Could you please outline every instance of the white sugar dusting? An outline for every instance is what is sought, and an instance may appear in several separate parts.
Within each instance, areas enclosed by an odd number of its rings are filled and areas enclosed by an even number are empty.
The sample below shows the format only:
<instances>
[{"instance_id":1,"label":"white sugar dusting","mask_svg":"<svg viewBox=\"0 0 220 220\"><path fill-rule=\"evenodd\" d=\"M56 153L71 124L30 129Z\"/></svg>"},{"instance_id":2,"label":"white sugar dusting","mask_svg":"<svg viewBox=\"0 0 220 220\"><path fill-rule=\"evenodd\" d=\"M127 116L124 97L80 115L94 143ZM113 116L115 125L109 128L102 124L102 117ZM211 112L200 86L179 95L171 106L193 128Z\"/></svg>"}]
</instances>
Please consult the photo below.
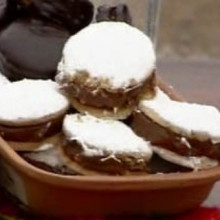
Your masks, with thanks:
<instances>
[{"instance_id":1,"label":"white sugar dusting","mask_svg":"<svg viewBox=\"0 0 220 220\"><path fill-rule=\"evenodd\" d=\"M65 136L70 140L75 140L80 143L83 148L84 152L87 156L104 156L104 153L115 155L121 154L126 156L141 157L148 161L152 155L151 145L138 136L127 126L123 123L119 121L100 119L94 117L89 115L71 114L73 115L67 115L64 120L63 129Z\"/></svg>"},{"instance_id":2,"label":"white sugar dusting","mask_svg":"<svg viewBox=\"0 0 220 220\"><path fill-rule=\"evenodd\" d=\"M155 67L155 54L152 43L148 36L147 36L136 28L122 22L99 22L101 23L92 24L85 28L69 39L65 45L63 52L63 57L58 67L59 73L56 78L59 82L65 79L71 81L78 72L87 72L91 77L105 81L106 80L110 83L112 88L126 88L131 86L131 82L141 83L149 77Z\"/></svg>"},{"instance_id":3,"label":"white sugar dusting","mask_svg":"<svg viewBox=\"0 0 220 220\"><path fill-rule=\"evenodd\" d=\"M3 75L2 74L1 72L0 74L0 87L3 85L5 85L9 83L11 82Z\"/></svg>"},{"instance_id":4,"label":"white sugar dusting","mask_svg":"<svg viewBox=\"0 0 220 220\"><path fill-rule=\"evenodd\" d=\"M214 143L220 143L220 112L215 107L207 105L196 104L194 103L180 102L172 100L164 93L159 89L157 87L157 92L155 97L151 100L147 100L141 101L138 108L153 120L159 124L172 130L175 132L180 134L189 138L194 138L203 141L210 140Z\"/></svg>"},{"instance_id":5,"label":"white sugar dusting","mask_svg":"<svg viewBox=\"0 0 220 220\"><path fill-rule=\"evenodd\" d=\"M67 98L60 93L58 89L58 85L54 82L50 80L28 80L23 80L8 84L0 88L0 121L2 122L6 121L15 122L22 122L31 120L35 120L43 117L47 117L56 113L64 110L68 108L69 104Z\"/></svg>"}]
</instances>

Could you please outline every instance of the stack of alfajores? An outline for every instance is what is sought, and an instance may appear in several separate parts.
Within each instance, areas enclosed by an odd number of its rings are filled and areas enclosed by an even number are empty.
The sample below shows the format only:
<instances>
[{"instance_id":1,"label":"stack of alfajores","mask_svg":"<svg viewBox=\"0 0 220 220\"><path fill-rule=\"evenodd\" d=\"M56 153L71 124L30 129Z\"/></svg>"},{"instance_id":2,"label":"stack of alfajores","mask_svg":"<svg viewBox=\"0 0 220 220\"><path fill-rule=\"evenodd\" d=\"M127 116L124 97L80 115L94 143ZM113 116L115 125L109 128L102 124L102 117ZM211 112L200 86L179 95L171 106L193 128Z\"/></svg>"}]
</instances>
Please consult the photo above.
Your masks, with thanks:
<instances>
[{"instance_id":1,"label":"stack of alfajores","mask_svg":"<svg viewBox=\"0 0 220 220\"><path fill-rule=\"evenodd\" d=\"M46 6L40 0L33 3L28 3L28 10L23 8L25 16L7 20L3 13L4 22L7 27L0 33L0 48L3 73L11 80L20 80L15 82L8 82L4 77L0 77L0 132L2 137L9 142L14 149L29 162L39 167L52 172L71 175L145 175L150 173L186 171L207 169L218 165L220 158L220 113L215 107L184 102L172 99L172 95L158 83L157 79L155 50L149 37L131 25L117 21L104 21L88 25L92 16L84 18L86 20L65 23L65 16L51 18L51 14L41 14L39 8ZM53 41L50 35L42 35L44 26L47 34L56 26L58 31L70 31L65 38L62 38L63 51L53 57L41 50L42 44L36 50L35 54L32 50L35 43L44 42L51 41L51 47L56 50L52 42L57 46L57 40ZM13 37L15 33L22 32L28 38L30 30L41 31L40 36L33 32L28 44L26 56L20 56L21 50L16 49L20 42ZM87 9L92 13L92 5L86 1L79 1L85 10L85 15ZM68 10L65 4L58 1L59 5L68 14L77 5L72 5ZM54 79L54 71L54 63L57 67L57 73ZM43 61L35 60L41 53ZM75 34L68 38L72 27ZM30 17L29 10L35 12L34 17ZM46 26L42 25L42 21L46 22ZM58 57L61 62L56 61Z\"/></svg>"}]
</instances>

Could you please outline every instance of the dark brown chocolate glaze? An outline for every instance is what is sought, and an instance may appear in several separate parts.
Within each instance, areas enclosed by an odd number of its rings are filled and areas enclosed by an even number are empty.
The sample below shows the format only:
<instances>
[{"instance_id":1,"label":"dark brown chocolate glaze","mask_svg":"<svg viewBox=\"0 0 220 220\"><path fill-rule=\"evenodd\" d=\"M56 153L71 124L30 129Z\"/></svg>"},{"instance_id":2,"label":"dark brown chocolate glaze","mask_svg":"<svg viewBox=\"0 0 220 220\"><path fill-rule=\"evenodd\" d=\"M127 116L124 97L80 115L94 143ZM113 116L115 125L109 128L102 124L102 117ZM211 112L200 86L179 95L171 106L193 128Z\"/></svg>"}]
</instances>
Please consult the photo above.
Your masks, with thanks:
<instances>
[{"instance_id":1,"label":"dark brown chocolate glaze","mask_svg":"<svg viewBox=\"0 0 220 220\"><path fill-rule=\"evenodd\" d=\"M15 0L0 0L0 31L8 24L14 19L16 18L17 14L17 1Z\"/></svg>"},{"instance_id":2,"label":"dark brown chocolate glaze","mask_svg":"<svg viewBox=\"0 0 220 220\"><path fill-rule=\"evenodd\" d=\"M3 69L2 73L7 76L11 80L19 80L25 78L39 79L44 79L53 78L56 72L57 64L60 59L65 41L68 39L69 35L67 31L55 28L47 25L43 25L41 21L33 20L26 20L22 19L14 22L5 29L0 35L0 60L2 63Z\"/></svg>"},{"instance_id":3,"label":"dark brown chocolate glaze","mask_svg":"<svg viewBox=\"0 0 220 220\"><path fill-rule=\"evenodd\" d=\"M41 79L54 79L56 72L58 63L62 56L62 52L65 42L70 36L89 24L93 17L93 5L90 1L86 0L33 0L28 4L18 0L8 0L8 3L3 4L0 13L0 21L10 20L9 24L0 31L0 63L1 61L0 71L12 81L20 80L24 78ZM9 2L13 2L15 4L9 4Z\"/></svg>"},{"instance_id":4,"label":"dark brown chocolate glaze","mask_svg":"<svg viewBox=\"0 0 220 220\"><path fill-rule=\"evenodd\" d=\"M96 20L97 22L106 21L118 21L125 22L129 24L132 24L132 20L129 9L126 4L120 4L112 6L106 4L98 7L96 16Z\"/></svg>"},{"instance_id":5,"label":"dark brown chocolate glaze","mask_svg":"<svg viewBox=\"0 0 220 220\"><path fill-rule=\"evenodd\" d=\"M121 157L117 156L118 161L112 158L111 157L105 160L105 158L109 156L110 155L101 156L97 156L89 157L82 153L84 152L80 144L75 141L68 141L64 140L62 147L65 154L73 161L77 163L81 166L86 168L90 170L95 170L101 172L118 175L122 175L126 173L127 172L144 172L148 173L149 172L148 167L146 162L142 161L138 161L137 159L131 157L123 156L125 157L119 156Z\"/></svg>"},{"instance_id":6,"label":"dark brown chocolate glaze","mask_svg":"<svg viewBox=\"0 0 220 220\"><path fill-rule=\"evenodd\" d=\"M93 17L93 13L94 9L93 5L90 1L86 0L32 0L32 4L29 5L32 15L38 17L43 20L59 25L66 28L71 34L73 34L80 30L84 27L88 25L91 21Z\"/></svg>"},{"instance_id":7,"label":"dark brown chocolate glaze","mask_svg":"<svg viewBox=\"0 0 220 220\"><path fill-rule=\"evenodd\" d=\"M1 137L8 141L25 142L38 142L43 140L48 137L52 136L60 132L62 128L63 118L65 116L62 116L58 118L47 122L42 124L32 126L14 127L10 126L0 125L0 133Z\"/></svg>"},{"instance_id":8,"label":"dark brown chocolate glaze","mask_svg":"<svg viewBox=\"0 0 220 220\"><path fill-rule=\"evenodd\" d=\"M200 141L195 139L184 137L174 132L169 129L162 126L155 122L143 113L141 112L134 112L131 118L130 124L134 131L140 136L151 142L154 145L165 148L169 150L177 153L184 156L206 156L210 158L220 160L220 143L214 144L210 140L204 141ZM189 143L191 147L187 146L187 144L181 138L185 138L188 143Z\"/></svg>"},{"instance_id":9,"label":"dark brown chocolate glaze","mask_svg":"<svg viewBox=\"0 0 220 220\"><path fill-rule=\"evenodd\" d=\"M80 103L83 105L86 105L92 107L103 108L110 109L123 107L128 106L133 106L137 104L139 94L148 93L152 94L154 93L155 81L155 74L153 73L145 82L133 88L127 90L120 89L113 91L106 91L108 90L102 88L98 89L96 88L98 87L89 87L81 82L73 82L65 84L66 85L62 88L68 96L74 98ZM85 79L84 82L86 81Z\"/></svg>"}]
</instances>

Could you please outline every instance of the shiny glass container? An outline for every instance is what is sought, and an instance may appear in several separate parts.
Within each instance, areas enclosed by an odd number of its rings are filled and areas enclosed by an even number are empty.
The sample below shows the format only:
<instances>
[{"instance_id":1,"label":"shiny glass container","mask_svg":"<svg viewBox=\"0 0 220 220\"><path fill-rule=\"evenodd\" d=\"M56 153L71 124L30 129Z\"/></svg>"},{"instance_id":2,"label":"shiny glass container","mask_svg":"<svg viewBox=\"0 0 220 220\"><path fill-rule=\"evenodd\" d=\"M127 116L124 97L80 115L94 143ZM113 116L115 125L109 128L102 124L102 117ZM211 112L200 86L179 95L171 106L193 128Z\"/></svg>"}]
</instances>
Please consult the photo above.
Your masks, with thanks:
<instances>
[{"instance_id":1,"label":"shiny glass container","mask_svg":"<svg viewBox=\"0 0 220 220\"><path fill-rule=\"evenodd\" d=\"M137 1L131 0L94 0L92 1L95 6L94 21L113 20L126 22L138 28L144 32L149 35L156 45L157 30L159 25L159 16L160 12L161 0L135 0Z\"/></svg>"}]
</instances>

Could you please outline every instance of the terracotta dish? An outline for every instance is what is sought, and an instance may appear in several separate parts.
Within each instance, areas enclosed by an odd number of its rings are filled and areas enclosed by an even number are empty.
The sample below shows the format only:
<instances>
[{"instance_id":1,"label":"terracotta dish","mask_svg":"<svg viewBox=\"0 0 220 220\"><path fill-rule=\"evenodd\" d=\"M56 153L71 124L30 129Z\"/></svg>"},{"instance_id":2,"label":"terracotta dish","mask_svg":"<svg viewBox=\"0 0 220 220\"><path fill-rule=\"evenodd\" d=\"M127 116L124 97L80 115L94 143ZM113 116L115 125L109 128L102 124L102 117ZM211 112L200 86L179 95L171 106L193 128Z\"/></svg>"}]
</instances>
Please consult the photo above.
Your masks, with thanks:
<instances>
[{"instance_id":1,"label":"terracotta dish","mask_svg":"<svg viewBox=\"0 0 220 220\"><path fill-rule=\"evenodd\" d=\"M216 167L211 169L202 171L181 173L157 174L141 176L66 176L50 173L33 166L20 157L2 138L0 138L1 172L1 184L13 195L32 211L41 214L49 216L97 215L122 214L173 214L180 213L199 206L207 197L216 181L220 179L220 167ZM180 99L171 89L158 79L159 84L161 88L167 91L175 98Z\"/></svg>"}]
</instances>

